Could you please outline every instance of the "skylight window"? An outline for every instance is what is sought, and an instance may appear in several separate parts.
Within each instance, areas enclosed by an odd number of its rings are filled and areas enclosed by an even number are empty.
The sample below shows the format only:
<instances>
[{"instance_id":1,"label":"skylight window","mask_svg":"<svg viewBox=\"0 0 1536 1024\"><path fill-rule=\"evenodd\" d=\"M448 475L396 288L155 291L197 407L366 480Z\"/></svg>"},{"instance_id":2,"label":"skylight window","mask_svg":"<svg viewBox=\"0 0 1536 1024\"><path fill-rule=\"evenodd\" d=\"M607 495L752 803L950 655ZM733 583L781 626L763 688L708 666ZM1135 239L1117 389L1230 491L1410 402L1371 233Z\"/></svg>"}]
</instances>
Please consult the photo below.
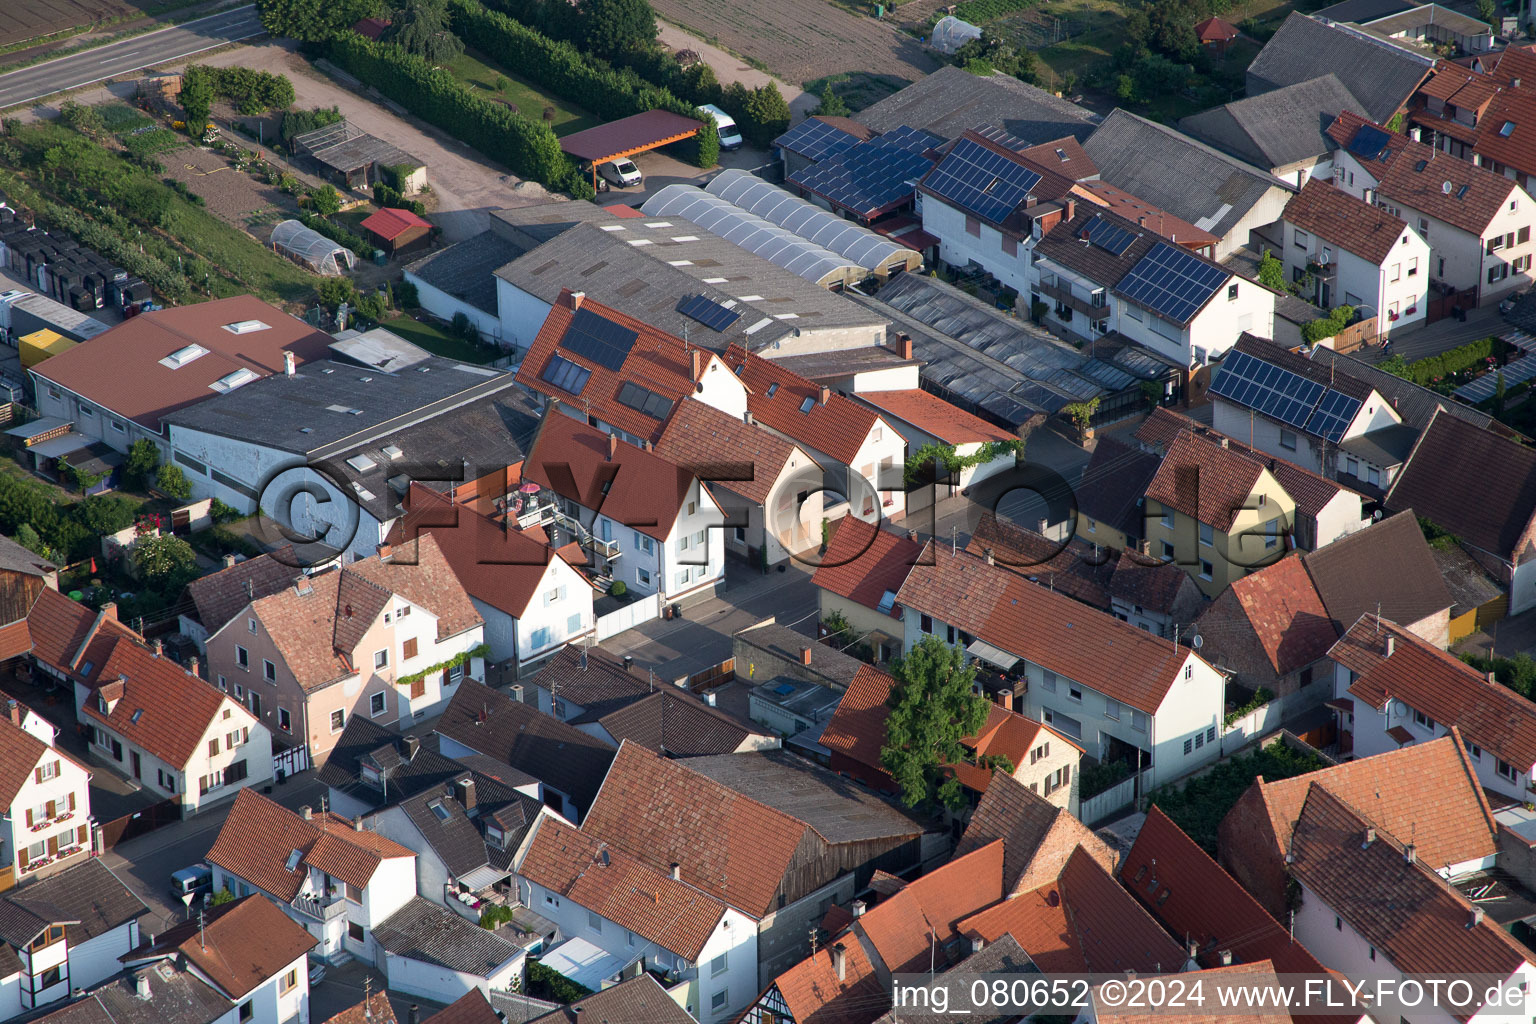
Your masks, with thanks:
<instances>
[{"instance_id":1,"label":"skylight window","mask_svg":"<svg viewBox=\"0 0 1536 1024\"><path fill-rule=\"evenodd\" d=\"M382 450L383 454L393 461L403 457L403 450L394 445L386 445Z\"/></svg>"},{"instance_id":2,"label":"skylight window","mask_svg":"<svg viewBox=\"0 0 1536 1024\"><path fill-rule=\"evenodd\" d=\"M259 374L248 368L242 368L220 378L210 386L213 390L223 393L232 391L259 378Z\"/></svg>"},{"instance_id":3,"label":"skylight window","mask_svg":"<svg viewBox=\"0 0 1536 1024\"><path fill-rule=\"evenodd\" d=\"M194 343L177 350L159 361L161 365L174 369L180 368L200 357L207 354L209 350L202 346Z\"/></svg>"},{"instance_id":4,"label":"skylight window","mask_svg":"<svg viewBox=\"0 0 1536 1024\"><path fill-rule=\"evenodd\" d=\"M803 400L800 407L800 412L808 414L815 405L816 401L814 397L808 397Z\"/></svg>"},{"instance_id":5,"label":"skylight window","mask_svg":"<svg viewBox=\"0 0 1536 1024\"><path fill-rule=\"evenodd\" d=\"M1505 121L1499 131L1500 136L1507 138L1511 136L1516 126L1514 121Z\"/></svg>"},{"instance_id":6,"label":"skylight window","mask_svg":"<svg viewBox=\"0 0 1536 1024\"><path fill-rule=\"evenodd\" d=\"M377 496L357 482L352 482L352 489L364 500L374 500Z\"/></svg>"},{"instance_id":7,"label":"skylight window","mask_svg":"<svg viewBox=\"0 0 1536 1024\"><path fill-rule=\"evenodd\" d=\"M237 335L242 335L270 329L270 325L260 320L249 319L223 325L223 329Z\"/></svg>"},{"instance_id":8,"label":"skylight window","mask_svg":"<svg viewBox=\"0 0 1536 1024\"><path fill-rule=\"evenodd\" d=\"M446 821L451 815L441 801L435 800L428 805L431 810L438 819Z\"/></svg>"},{"instance_id":9,"label":"skylight window","mask_svg":"<svg viewBox=\"0 0 1536 1024\"><path fill-rule=\"evenodd\" d=\"M774 397L779 387L778 382L772 382L769 386L765 395L769 398Z\"/></svg>"},{"instance_id":10,"label":"skylight window","mask_svg":"<svg viewBox=\"0 0 1536 1024\"><path fill-rule=\"evenodd\" d=\"M140 720L143 714L143 708L136 708L132 714L130 720L132 724L137 724Z\"/></svg>"},{"instance_id":11,"label":"skylight window","mask_svg":"<svg viewBox=\"0 0 1536 1024\"><path fill-rule=\"evenodd\" d=\"M358 472L365 472L374 468L376 463L366 455L359 455L346 459L348 465Z\"/></svg>"},{"instance_id":12,"label":"skylight window","mask_svg":"<svg viewBox=\"0 0 1536 1024\"><path fill-rule=\"evenodd\" d=\"M291 872L295 870L302 856L301 850L296 849L292 849L285 865L285 870Z\"/></svg>"},{"instance_id":13,"label":"skylight window","mask_svg":"<svg viewBox=\"0 0 1536 1024\"><path fill-rule=\"evenodd\" d=\"M896 599L896 595L895 591L889 590L885 590L882 595L878 608L880 612L889 614L893 609Z\"/></svg>"}]
</instances>

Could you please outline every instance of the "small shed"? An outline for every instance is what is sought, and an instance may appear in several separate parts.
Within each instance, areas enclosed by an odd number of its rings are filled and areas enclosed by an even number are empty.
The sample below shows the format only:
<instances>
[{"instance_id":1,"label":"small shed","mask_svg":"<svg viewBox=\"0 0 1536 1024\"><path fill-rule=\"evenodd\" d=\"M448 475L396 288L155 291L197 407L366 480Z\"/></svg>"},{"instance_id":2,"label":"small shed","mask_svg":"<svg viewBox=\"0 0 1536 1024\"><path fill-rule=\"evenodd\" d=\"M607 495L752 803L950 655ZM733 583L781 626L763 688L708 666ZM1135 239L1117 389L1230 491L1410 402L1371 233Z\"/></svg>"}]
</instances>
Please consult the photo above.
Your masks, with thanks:
<instances>
[{"instance_id":1,"label":"small shed","mask_svg":"<svg viewBox=\"0 0 1536 1024\"><path fill-rule=\"evenodd\" d=\"M356 257L350 250L323 236L296 220L289 219L274 225L271 241L274 250L313 271L325 276L338 276L342 274L344 265L347 270L354 268Z\"/></svg>"},{"instance_id":2,"label":"small shed","mask_svg":"<svg viewBox=\"0 0 1536 1024\"><path fill-rule=\"evenodd\" d=\"M398 187L401 192L408 195L419 191L426 183L424 163L392 145L366 133L344 120L293 137L295 154L311 159L324 176L346 189L365 188L385 178L385 168L410 168L401 172Z\"/></svg>"},{"instance_id":3,"label":"small shed","mask_svg":"<svg viewBox=\"0 0 1536 1024\"><path fill-rule=\"evenodd\" d=\"M78 343L52 330L42 329L20 337L18 343L20 360L23 369L29 369L52 356L57 355L73 347Z\"/></svg>"},{"instance_id":4,"label":"small shed","mask_svg":"<svg viewBox=\"0 0 1536 1024\"><path fill-rule=\"evenodd\" d=\"M590 165L593 187L597 187L597 165L611 161L632 156L695 136L702 126L699 121L667 111L654 109L565 136L560 141L561 149L569 155Z\"/></svg>"},{"instance_id":5,"label":"small shed","mask_svg":"<svg viewBox=\"0 0 1536 1024\"><path fill-rule=\"evenodd\" d=\"M968 42L980 38L982 34L982 28L952 15L940 19L934 26L930 38L930 44L941 53L951 55L955 53Z\"/></svg>"},{"instance_id":6,"label":"small shed","mask_svg":"<svg viewBox=\"0 0 1536 1024\"><path fill-rule=\"evenodd\" d=\"M428 244L433 224L409 210L386 207L375 212L360 223L377 246L393 255L401 255L425 248Z\"/></svg>"},{"instance_id":7,"label":"small shed","mask_svg":"<svg viewBox=\"0 0 1536 1024\"><path fill-rule=\"evenodd\" d=\"M1218 17L1213 16L1199 23L1194 27L1199 44L1221 54L1225 53L1230 44L1238 38L1239 30L1232 24Z\"/></svg>"}]
</instances>

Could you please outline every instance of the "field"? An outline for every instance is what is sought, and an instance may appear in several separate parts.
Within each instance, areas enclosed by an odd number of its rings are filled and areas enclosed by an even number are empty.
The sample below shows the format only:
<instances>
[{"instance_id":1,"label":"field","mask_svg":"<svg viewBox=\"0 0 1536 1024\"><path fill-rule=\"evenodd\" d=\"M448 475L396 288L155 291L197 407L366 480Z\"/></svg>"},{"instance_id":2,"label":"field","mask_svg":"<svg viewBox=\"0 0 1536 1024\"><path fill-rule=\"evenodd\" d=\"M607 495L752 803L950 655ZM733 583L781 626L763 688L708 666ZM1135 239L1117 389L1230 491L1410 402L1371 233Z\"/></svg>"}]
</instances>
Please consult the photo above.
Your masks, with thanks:
<instances>
[{"instance_id":1,"label":"field","mask_svg":"<svg viewBox=\"0 0 1536 1024\"><path fill-rule=\"evenodd\" d=\"M99 23L125 21L144 15L154 15L190 5L194 0L78 0L6 0L0 20L0 47L7 47L43 36L50 36Z\"/></svg>"},{"instance_id":2,"label":"field","mask_svg":"<svg viewBox=\"0 0 1536 1024\"><path fill-rule=\"evenodd\" d=\"M270 237L271 225L293 216L298 207L292 197L277 188L258 181L247 173L235 170L223 156L200 148L185 146L159 158L168 177L186 184L190 190L204 199L205 209L226 223L241 228L263 241Z\"/></svg>"},{"instance_id":3,"label":"field","mask_svg":"<svg viewBox=\"0 0 1536 1024\"><path fill-rule=\"evenodd\" d=\"M557 135L563 135L599 124L600 119L579 107L540 91L529 83L485 62L479 55L469 50L446 65L446 69L463 82L485 97L512 107L526 117L539 121L546 108L552 108L555 114L551 123Z\"/></svg>"},{"instance_id":4,"label":"field","mask_svg":"<svg viewBox=\"0 0 1536 1024\"><path fill-rule=\"evenodd\" d=\"M914 39L901 33L895 26L821 0L760 0L751 4L732 4L714 0L653 0L657 15L737 54L786 81L800 83L872 68L911 81L937 68L940 62Z\"/></svg>"}]
</instances>

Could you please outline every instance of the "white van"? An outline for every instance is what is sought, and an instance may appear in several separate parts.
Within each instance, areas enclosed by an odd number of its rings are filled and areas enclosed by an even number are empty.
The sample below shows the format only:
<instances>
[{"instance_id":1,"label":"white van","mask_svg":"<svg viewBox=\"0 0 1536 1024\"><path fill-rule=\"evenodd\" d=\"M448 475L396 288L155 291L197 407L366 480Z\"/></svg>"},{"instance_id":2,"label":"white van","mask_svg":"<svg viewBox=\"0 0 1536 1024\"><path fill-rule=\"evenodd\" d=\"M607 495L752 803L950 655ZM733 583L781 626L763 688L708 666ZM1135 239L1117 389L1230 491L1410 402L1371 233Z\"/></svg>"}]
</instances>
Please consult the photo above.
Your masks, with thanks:
<instances>
[{"instance_id":1,"label":"white van","mask_svg":"<svg viewBox=\"0 0 1536 1024\"><path fill-rule=\"evenodd\" d=\"M643 178L637 166L629 158L620 158L616 160L603 163L598 169L600 176L615 186L624 187L636 186L642 184Z\"/></svg>"},{"instance_id":2,"label":"white van","mask_svg":"<svg viewBox=\"0 0 1536 1024\"><path fill-rule=\"evenodd\" d=\"M732 150L742 146L743 139L733 118L719 107L715 105L704 105L699 108L710 115L716 124L720 147L726 150Z\"/></svg>"}]
</instances>

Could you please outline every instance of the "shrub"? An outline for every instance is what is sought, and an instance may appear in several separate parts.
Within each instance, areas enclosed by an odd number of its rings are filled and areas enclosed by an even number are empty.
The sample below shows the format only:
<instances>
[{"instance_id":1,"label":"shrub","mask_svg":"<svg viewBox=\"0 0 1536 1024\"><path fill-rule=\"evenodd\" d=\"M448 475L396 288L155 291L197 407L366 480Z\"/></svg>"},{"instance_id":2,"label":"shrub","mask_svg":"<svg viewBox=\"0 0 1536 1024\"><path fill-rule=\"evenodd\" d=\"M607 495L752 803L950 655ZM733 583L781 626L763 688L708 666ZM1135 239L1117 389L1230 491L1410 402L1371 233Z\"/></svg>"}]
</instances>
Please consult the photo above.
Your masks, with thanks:
<instances>
[{"instance_id":1,"label":"shrub","mask_svg":"<svg viewBox=\"0 0 1536 1024\"><path fill-rule=\"evenodd\" d=\"M1319 318L1302 325L1301 332L1303 341L1310 345L1336 335L1346 327L1354 315L1354 307L1347 305L1340 305L1333 308L1327 316Z\"/></svg>"},{"instance_id":2,"label":"shrub","mask_svg":"<svg viewBox=\"0 0 1536 1024\"><path fill-rule=\"evenodd\" d=\"M402 281L393 285L393 292L399 309L412 309L419 308L419 300L417 288L413 282Z\"/></svg>"},{"instance_id":3,"label":"shrub","mask_svg":"<svg viewBox=\"0 0 1536 1024\"><path fill-rule=\"evenodd\" d=\"M528 961L527 968L528 994L534 997L567 1004L578 1001L592 994L590 990L536 961Z\"/></svg>"},{"instance_id":4,"label":"shrub","mask_svg":"<svg viewBox=\"0 0 1536 1024\"><path fill-rule=\"evenodd\" d=\"M1277 742L1249 754L1219 763L1205 774L1192 779L1179 789L1164 786L1152 793L1152 803L1158 806L1193 839L1214 856L1217 851L1217 830L1222 818L1258 775L1271 782L1317 770L1325 766L1320 759Z\"/></svg>"},{"instance_id":5,"label":"shrub","mask_svg":"<svg viewBox=\"0 0 1536 1024\"><path fill-rule=\"evenodd\" d=\"M623 598L627 593L627 584L622 580L616 580L610 585L609 594L616 598Z\"/></svg>"},{"instance_id":6,"label":"shrub","mask_svg":"<svg viewBox=\"0 0 1536 1024\"><path fill-rule=\"evenodd\" d=\"M279 143L286 147L290 146L293 137L343 120L343 116L335 106L331 108L315 108L308 110L289 110L284 112L279 125Z\"/></svg>"},{"instance_id":7,"label":"shrub","mask_svg":"<svg viewBox=\"0 0 1536 1024\"><path fill-rule=\"evenodd\" d=\"M210 517L217 526L245 518L238 510L217 498L212 498L210 508Z\"/></svg>"},{"instance_id":8,"label":"shrub","mask_svg":"<svg viewBox=\"0 0 1536 1024\"><path fill-rule=\"evenodd\" d=\"M361 258L366 259L372 258L374 247L369 241L323 218L301 211L297 219L306 226L352 251Z\"/></svg>"},{"instance_id":9,"label":"shrub","mask_svg":"<svg viewBox=\"0 0 1536 1024\"><path fill-rule=\"evenodd\" d=\"M155 484L157 490L172 498L180 500L187 500L191 498L191 485L182 469L176 465L167 463L161 465L156 473Z\"/></svg>"},{"instance_id":10,"label":"shrub","mask_svg":"<svg viewBox=\"0 0 1536 1024\"><path fill-rule=\"evenodd\" d=\"M426 212L425 204L420 201L409 199L393 187L381 181L375 184L373 188L373 195L375 204L381 207L388 207L407 210L420 216L424 216Z\"/></svg>"},{"instance_id":11,"label":"shrub","mask_svg":"<svg viewBox=\"0 0 1536 1024\"><path fill-rule=\"evenodd\" d=\"M160 455L158 447L149 439L141 439L132 443L123 467L123 473L126 485L142 488L159 465Z\"/></svg>"},{"instance_id":12,"label":"shrub","mask_svg":"<svg viewBox=\"0 0 1536 1024\"><path fill-rule=\"evenodd\" d=\"M164 592L176 592L200 574L195 553L188 543L180 538L168 534L138 542L129 553L140 578L149 585Z\"/></svg>"}]
</instances>

